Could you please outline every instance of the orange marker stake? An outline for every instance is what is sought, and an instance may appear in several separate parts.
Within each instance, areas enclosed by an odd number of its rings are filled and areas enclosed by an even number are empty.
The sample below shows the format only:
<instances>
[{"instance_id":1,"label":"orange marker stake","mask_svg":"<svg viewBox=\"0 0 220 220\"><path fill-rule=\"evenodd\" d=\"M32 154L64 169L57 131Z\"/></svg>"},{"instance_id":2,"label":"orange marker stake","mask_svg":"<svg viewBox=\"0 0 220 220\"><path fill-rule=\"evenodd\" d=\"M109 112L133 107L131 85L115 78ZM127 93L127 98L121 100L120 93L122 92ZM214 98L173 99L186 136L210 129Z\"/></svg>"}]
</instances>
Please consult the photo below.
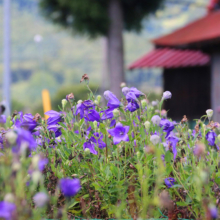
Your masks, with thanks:
<instances>
[{"instance_id":1,"label":"orange marker stake","mask_svg":"<svg viewBox=\"0 0 220 220\"><path fill-rule=\"evenodd\" d=\"M42 90L42 95L43 107L44 113L51 110L51 104L49 92L47 89L43 89L45 90ZM50 117L46 115L45 114L45 119L47 119Z\"/></svg>"}]
</instances>

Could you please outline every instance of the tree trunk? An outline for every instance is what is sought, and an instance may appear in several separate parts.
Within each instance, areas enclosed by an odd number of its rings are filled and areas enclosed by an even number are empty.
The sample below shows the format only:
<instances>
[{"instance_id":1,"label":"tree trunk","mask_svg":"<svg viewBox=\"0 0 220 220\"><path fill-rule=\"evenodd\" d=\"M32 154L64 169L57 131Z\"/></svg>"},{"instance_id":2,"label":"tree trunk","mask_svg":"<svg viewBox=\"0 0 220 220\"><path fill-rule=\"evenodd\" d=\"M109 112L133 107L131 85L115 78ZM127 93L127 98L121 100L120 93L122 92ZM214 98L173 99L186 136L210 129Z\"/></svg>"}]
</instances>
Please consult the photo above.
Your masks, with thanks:
<instances>
[{"instance_id":1,"label":"tree trunk","mask_svg":"<svg viewBox=\"0 0 220 220\"><path fill-rule=\"evenodd\" d=\"M121 96L121 91L120 84L125 81L124 71L124 67L123 46L123 19L122 8L120 2L120 0L110 0L109 3L109 14L110 22L108 34L107 39L108 37L108 52L110 80L110 89L119 99Z\"/></svg>"}]
</instances>

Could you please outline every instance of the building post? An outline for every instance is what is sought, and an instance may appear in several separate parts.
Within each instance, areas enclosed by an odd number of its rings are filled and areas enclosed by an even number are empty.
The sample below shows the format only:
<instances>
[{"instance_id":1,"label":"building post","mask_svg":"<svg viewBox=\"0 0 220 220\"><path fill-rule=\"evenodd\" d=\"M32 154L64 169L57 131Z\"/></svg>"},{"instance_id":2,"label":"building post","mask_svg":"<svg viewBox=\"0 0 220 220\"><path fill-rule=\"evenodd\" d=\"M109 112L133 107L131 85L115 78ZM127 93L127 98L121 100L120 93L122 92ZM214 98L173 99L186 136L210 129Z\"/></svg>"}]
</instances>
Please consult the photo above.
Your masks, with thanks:
<instances>
[{"instance_id":1,"label":"building post","mask_svg":"<svg viewBox=\"0 0 220 220\"><path fill-rule=\"evenodd\" d=\"M217 53L213 53L211 59L211 108L213 109L214 113L213 120L220 123L220 52L215 52Z\"/></svg>"},{"instance_id":2,"label":"building post","mask_svg":"<svg viewBox=\"0 0 220 220\"><path fill-rule=\"evenodd\" d=\"M10 115L11 108L10 89L11 76L10 63L10 0L4 0L4 43L4 67L3 86L3 99L5 103L6 108L6 112L5 113L7 116Z\"/></svg>"}]
</instances>

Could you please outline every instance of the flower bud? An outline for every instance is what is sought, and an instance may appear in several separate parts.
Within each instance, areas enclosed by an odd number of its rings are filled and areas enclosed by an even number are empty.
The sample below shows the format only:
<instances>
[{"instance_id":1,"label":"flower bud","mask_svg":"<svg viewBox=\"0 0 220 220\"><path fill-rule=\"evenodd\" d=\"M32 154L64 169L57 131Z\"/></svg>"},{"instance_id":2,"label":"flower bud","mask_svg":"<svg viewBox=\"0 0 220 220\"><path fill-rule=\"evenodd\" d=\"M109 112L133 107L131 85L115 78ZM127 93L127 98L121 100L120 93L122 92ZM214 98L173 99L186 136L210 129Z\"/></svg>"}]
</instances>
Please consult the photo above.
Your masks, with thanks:
<instances>
[{"instance_id":1,"label":"flower bud","mask_svg":"<svg viewBox=\"0 0 220 220\"><path fill-rule=\"evenodd\" d=\"M166 118L167 116L167 112L164 108L162 111L161 109L161 116Z\"/></svg>"},{"instance_id":2,"label":"flower bud","mask_svg":"<svg viewBox=\"0 0 220 220\"><path fill-rule=\"evenodd\" d=\"M189 136L190 135L192 134L192 130L190 129L188 129Z\"/></svg>"},{"instance_id":3,"label":"flower bud","mask_svg":"<svg viewBox=\"0 0 220 220\"><path fill-rule=\"evenodd\" d=\"M217 137L218 142L220 142L220 133Z\"/></svg>"},{"instance_id":4,"label":"flower bud","mask_svg":"<svg viewBox=\"0 0 220 220\"><path fill-rule=\"evenodd\" d=\"M100 96L102 95L98 95L97 98L98 103L100 103L102 97Z\"/></svg>"},{"instance_id":5,"label":"flower bud","mask_svg":"<svg viewBox=\"0 0 220 220\"><path fill-rule=\"evenodd\" d=\"M121 88L125 87L126 85L125 81L124 83L123 81L120 85Z\"/></svg>"},{"instance_id":6,"label":"flower bud","mask_svg":"<svg viewBox=\"0 0 220 220\"><path fill-rule=\"evenodd\" d=\"M158 115L154 115L151 119L151 120L154 125L158 125L159 126L161 119Z\"/></svg>"},{"instance_id":7,"label":"flower bud","mask_svg":"<svg viewBox=\"0 0 220 220\"><path fill-rule=\"evenodd\" d=\"M47 194L43 192L40 192L36 194L35 195L33 198L34 204L35 202L36 207L42 207L46 205L49 201L49 198Z\"/></svg>"},{"instance_id":8,"label":"flower bud","mask_svg":"<svg viewBox=\"0 0 220 220\"><path fill-rule=\"evenodd\" d=\"M157 145L160 141L160 137L157 135L153 135L150 137L150 141L155 145Z\"/></svg>"},{"instance_id":9,"label":"flower bud","mask_svg":"<svg viewBox=\"0 0 220 220\"><path fill-rule=\"evenodd\" d=\"M96 130L98 122L96 121L94 121L93 124Z\"/></svg>"},{"instance_id":10,"label":"flower bud","mask_svg":"<svg viewBox=\"0 0 220 220\"><path fill-rule=\"evenodd\" d=\"M113 112L114 117L118 117L120 112L119 111L118 109L114 109Z\"/></svg>"},{"instance_id":11,"label":"flower bud","mask_svg":"<svg viewBox=\"0 0 220 220\"><path fill-rule=\"evenodd\" d=\"M212 109L208 109L207 111L206 109L206 113L209 119L210 120L213 115L213 110Z\"/></svg>"},{"instance_id":12,"label":"flower bud","mask_svg":"<svg viewBox=\"0 0 220 220\"><path fill-rule=\"evenodd\" d=\"M73 101L74 99L74 97L73 93L69 93L71 94L66 95L66 100L69 101Z\"/></svg>"},{"instance_id":13,"label":"flower bud","mask_svg":"<svg viewBox=\"0 0 220 220\"><path fill-rule=\"evenodd\" d=\"M13 171L17 171L21 168L21 164L18 162L13 162L12 165L12 169Z\"/></svg>"},{"instance_id":14,"label":"flower bud","mask_svg":"<svg viewBox=\"0 0 220 220\"><path fill-rule=\"evenodd\" d=\"M40 171L37 170L33 172L32 175L32 179L34 184L38 184L42 177L42 175Z\"/></svg>"},{"instance_id":15,"label":"flower bud","mask_svg":"<svg viewBox=\"0 0 220 220\"><path fill-rule=\"evenodd\" d=\"M157 106L158 105L158 101L153 101L151 102L152 106Z\"/></svg>"},{"instance_id":16,"label":"flower bud","mask_svg":"<svg viewBox=\"0 0 220 220\"><path fill-rule=\"evenodd\" d=\"M85 154L85 155L89 155L90 154L90 150L91 149L87 148L84 150Z\"/></svg>"},{"instance_id":17,"label":"flower bud","mask_svg":"<svg viewBox=\"0 0 220 220\"><path fill-rule=\"evenodd\" d=\"M78 100L77 104L81 104L83 101L82 100Z\"/></svg>"},{"instance_id":18,"label":"flower bud","mask_svg":"<svg viewBox=\"0 0 220 220\"><path fill-rule=\"evenodd\" d=\"M4 197L4 201L12 203L14 203L14 201L15 199L13 194L11 193L7 193Z\"/></svg>"},{"instance_id":19,"label":"flower bud","mask_svg":"<svg viewBox=\"0 0 220 220\"><path fill-rule=\"evenodd\" d=\"M99 104L98 100L94 100L95 105L99 105Z\"/></svg>"},{"instance_id":20,"label":"flower bud","mask_svg":"<svg viewBox=\"0 0 220 220\"><path fill-rule=\"evenodd\" d=\"M14 145L16 141L17 137L17 135L14 131L10 130L12 131L7 132L5 135L6 138L9 143L9 144Z\"/></svg>"},{"instance_id":21,"label":"flower bud","mask_svg":"<svg viewBox=\"0 0 220 220\"><path fill-rule=\"evenodd\" d=\"M67 101L66 99L62 99L61 104L62 102L62 108L64 109L66 107Z\"/></svg>"},{"instance_id":22,"label":"flower bud","mask_svg":"<svg viewBox=\"0 0 220 220\"><path fill-rule=\"evenodd\" d=\"M146 131L147 132L148 132L150 128L150 124L152 124L148 121L147 120L144 124Z\"/></svg>"},{"instance_id":23,"label":"flower bud","mask_svg":"<svg viewBox=\"0 0 220 220\"><path fill-rule=\"evenodd\" d=\"M172 95L170 91L165 91L163 94L162 99L164 100L169 99L173 96Z\"/></svg>"},{"instance_id":24,"label":"flower bud","mask_svg":"<svg viewBox=\"0 0 220 220\"><path fill-rule=\"evenodd\" d=\"M142 101L141 99L141 104L144 109L145 109L146 105L147 107L147 102L144 98Z\"/></svg>"},{"instance_id":25,"label":"flower bud","mask_svg":"<svg viewBox=\"0 0 220 220\"><path fill-rule=\"evenodd\" d=\"M141 156L141 152L139 150L136 154L138 159L140 159Z\"/></svg>"},{"instance_id":26,"label":"flower bud","mask_svg":"<svg viewBox=\"0 0 220 220\"><path fill-rule=\"evenodd\" d=\"M40 160L40 156L38 155L34 155L32 159L32 163L34 168L37 169L38 167L39 162Z\"/></svg>"}]
</instances>

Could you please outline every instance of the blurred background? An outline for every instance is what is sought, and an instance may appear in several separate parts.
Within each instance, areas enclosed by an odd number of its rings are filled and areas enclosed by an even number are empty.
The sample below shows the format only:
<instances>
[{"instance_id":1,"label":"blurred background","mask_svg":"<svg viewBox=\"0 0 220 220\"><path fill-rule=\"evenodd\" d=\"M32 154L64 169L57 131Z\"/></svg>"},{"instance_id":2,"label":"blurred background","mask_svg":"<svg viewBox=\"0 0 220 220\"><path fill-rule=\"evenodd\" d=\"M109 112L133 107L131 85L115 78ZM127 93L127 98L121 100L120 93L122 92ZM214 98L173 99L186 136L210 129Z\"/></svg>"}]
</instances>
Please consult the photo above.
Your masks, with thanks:
<instances>
[{"instance_id":1,"label":"blurred background","mask_svg":"<svg viewBox=\"0 0 220 220\"><path fill-rule=\"evenodd\" d=\"M82 75L87 73L90 79L91 88L95 91L101 92L105 89L110 89L108 71L106 65L106 38L99 34L95 37L88 34L75 33L72 29L65 24L61 25L61 21L56 22L56 10L47 6L54 1L24 0L11 0L10 8L11 16L11 87L10 85L11 95L12 111L15 110L34 113L38 112L42 114L43 112L41 91L45 89L49 90L52 102L52 108L56 109L61 100L68 93L73 92L77 100L86 98L86 90L85 86L79 83ZM203 17L207 14L207 6L211 0L166 0L159 1L158 5L152 8L152 12L146 12L146 16L140 18L142 26L138 31L132 31L136 28L131 28L123 31L125 79L127 85L136 87L144 92L150 92L149 100L159 99L163 89L163 78L162 76L163 68L140 68L129 70L129 65L142 56L152 50L154 46L151 40L172 32L177 29L183 27L189 23ZM0 19L0 50L2 55L0 57L0 87L1 97L3 97L3 50L4 46L3 39L4 33L3 24L4 20ZM0 14L3 19L3 10L4 6L3 1L0 1ZM68 17L68 22L74 22L74 17ZM47 18L51 11L53 18Z\"/></svg>"}]
</instances>

